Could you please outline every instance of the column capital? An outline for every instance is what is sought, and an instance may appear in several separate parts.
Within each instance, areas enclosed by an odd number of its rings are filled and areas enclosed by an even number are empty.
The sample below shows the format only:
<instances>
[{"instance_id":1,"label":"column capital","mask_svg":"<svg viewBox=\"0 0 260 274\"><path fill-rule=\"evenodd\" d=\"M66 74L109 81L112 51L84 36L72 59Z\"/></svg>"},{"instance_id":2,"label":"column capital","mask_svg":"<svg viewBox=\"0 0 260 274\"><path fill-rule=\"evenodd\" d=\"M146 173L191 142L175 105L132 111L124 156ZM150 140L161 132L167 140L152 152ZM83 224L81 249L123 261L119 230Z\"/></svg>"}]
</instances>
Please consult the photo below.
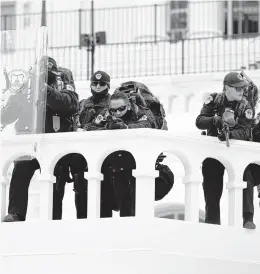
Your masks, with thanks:
<instances>
[{"instance_id":1,"label":"column capital","mask_svg":"<svg viewBox=\"0 0 260 274\"><path fill-rule=\"evenodd\" d=\"M9 185L9 179L7 177L3 176L1 176L0 184L4 185L5 186Z\"/></svg>"},{"instance_id":2,"label":"column capital","mask_svg":"<svg viewBox=\"0 0 260 274\"><path fill-rule=\"evenodd\" d=\"M228 182L226 186L227 189L243 189L247 187L247 183L243 181L241 182Z\"/></svg>"},{"instance_id":3,"label":"column capital","mask_svg":"<svg viewBox=\"0 0 260 274\"><path fill-rule=\"evenodd\" d=\"M140 178L157 178L159 175L159 171L155 170L148 171L148 173L142 170L133 170L133 176L137 178L137 177Z\"/></svg>"},{"instance_id":4,"label":"column capital","mask_svg":"<svg viewBox=\"0 0 260 274\"><path fill-rule=\"evenodd\" d=\"M93 179L102 181L104 177L104 175L100 172L86 172L86 175L85 176L87 180L91 180Z\"/></svg>"}]
</instances>

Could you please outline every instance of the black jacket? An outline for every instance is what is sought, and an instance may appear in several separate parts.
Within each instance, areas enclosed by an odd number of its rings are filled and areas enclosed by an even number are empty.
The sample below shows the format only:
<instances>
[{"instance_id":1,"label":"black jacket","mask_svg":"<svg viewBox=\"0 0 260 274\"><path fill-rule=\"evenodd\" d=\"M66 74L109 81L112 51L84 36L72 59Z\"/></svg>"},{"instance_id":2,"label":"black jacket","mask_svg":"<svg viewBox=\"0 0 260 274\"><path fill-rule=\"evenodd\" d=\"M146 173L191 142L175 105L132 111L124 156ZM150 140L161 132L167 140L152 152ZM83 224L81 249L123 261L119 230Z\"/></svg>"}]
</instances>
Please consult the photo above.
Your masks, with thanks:
<instances>
[{"instance_id":1,"label":"black jacket","mask_svg":"<svg viewBox=\"0 0 260 274\"><path fill-rule=\"evenodd\" d=\"M221 117L227 107L232 109L235 113L236 124L234 128L231 129L231 133L232 139L243 140L249 140L251 136L252 119L248 119L245 114L248 109L252 111L250 104L246 101L242 101L245 105L241 113L240 108L240 102L228 102L227 98L222 94L223 98L222 102L219 104L216 99L216 97L221 95L214 93L209 96L209 99L207 103L205 103L199 115L196 120L196 125L199 129L203 130L207 130L209 136L218 136L218 129L214 126L213 121L214 116L217 115Z\"/></svg>"}]
</instances>

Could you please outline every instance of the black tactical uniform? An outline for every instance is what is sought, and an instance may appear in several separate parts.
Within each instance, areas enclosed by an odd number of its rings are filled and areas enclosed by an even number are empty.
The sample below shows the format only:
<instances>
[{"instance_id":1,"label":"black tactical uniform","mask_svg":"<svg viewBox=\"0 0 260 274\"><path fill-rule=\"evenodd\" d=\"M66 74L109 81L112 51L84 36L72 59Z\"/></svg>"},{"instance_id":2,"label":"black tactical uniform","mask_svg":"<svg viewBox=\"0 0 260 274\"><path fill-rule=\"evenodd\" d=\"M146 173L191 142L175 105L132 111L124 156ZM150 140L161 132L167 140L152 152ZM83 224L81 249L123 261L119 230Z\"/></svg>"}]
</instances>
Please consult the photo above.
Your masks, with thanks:
<instances>
[{"instance_id":1,"label":"black tactical uniform","mask_svg":"<svg viewBox=\"0 0 260 274\"><path fill-rule=\"evenodd\" d=\"M233 101L229 102L224 92L219 94L215 93L211 94L202 109L200 114L196 120L196 126L202 130L207 130L207 135L218 137L223 142L225 139L222 129L222 125L221 118L226 108L232 109L234 111L236 123L234 127L230 129L230 139L244 140L247 141L250 139L250 134L252 123L253 110L245 98L240 101ZM204 195L206 204L206 214L205 223L220 224L220 200L222 195L223 187L224 166L218 160L211 158L206 158L202 164L203 182ZM247 84L244 80L237 78L237 73L232 72L225 77L224 81L224 85L229 85L233 87L237 84L240 87Z\"/></svg>"},{"instance_id":2,"label":"black tactical uniform","mask_svg":"<svg viewBox=\"0 0 260 274\"><path fill-rule=\"evenodd\" d=\"M73 131L73 125L72 118L78 107L78 96L75 90L74 84L71 80L72 74L68 69L62 69L61 79L63 83L63 87L59 90L57 86L56 87L55 77L58 73L56 62L53 58L48 57L44 57L51 66L51 68L48 73L48 80L45 119L45 133L64 132ZM26 219L28 199L28 188L35 171L40 168L38 161L30 158L27 160L22 159L15 162L10 185L8 214L3 221L9 222L16 221L22 221ZM25 104L19 104L19 100L27 100L23 97L27 95L19 94L17 99L16 96L10 97L5 108L1 111L2 123L5 125L13 122L9 119L5 120L5 117L12 117L13 121L18 119L15 125L15 128L18 134L26 132L25 125L32 124L26 119L30 119L31 112L26 114L26 112L29 107L24 108ZM61 160L59 165L57 165L54 172L58 180L60 175L59 170L59 166L63 164ZM59 211L58 207L54 202L58 199L54 199L53 214L55 216L55 210ZM24 115L20 114L25 111ZM12 115L9 115L10 111Z\"/></svg>"},{"instance_id":3,"label":"black tactical uniform","mask_svg":"<svg viewBox=\"0 0 260 274\"><path fill-rule=\"evenodd\" d=\"M132 175L132 170L135 169L135 161L131 153L124 151L116 151L108 156L103 163L102 168L102 172L104 175L104 180L101 185L101 217L112 217L112 210L120 211L120 216L135 216L135 179ZM130 110L126 112L124 116L120 117L117 121L109 121L108 116L111 113L107 110L102 111L98 117L94 120L92 124L87 126L85 130L100 130L123 129L152 128L156 129L156 121L152 112L147 108L133 104L132 104ZM155 165L155 169L159 171L159 177L156 178L155 183L155 200L159 200L169 193L174 183L174 178L173 174L169 168L161 163L164 157L160 156ZM111 96L111 101L115 95L115 94Z\"/></svg>"}]
</instances>

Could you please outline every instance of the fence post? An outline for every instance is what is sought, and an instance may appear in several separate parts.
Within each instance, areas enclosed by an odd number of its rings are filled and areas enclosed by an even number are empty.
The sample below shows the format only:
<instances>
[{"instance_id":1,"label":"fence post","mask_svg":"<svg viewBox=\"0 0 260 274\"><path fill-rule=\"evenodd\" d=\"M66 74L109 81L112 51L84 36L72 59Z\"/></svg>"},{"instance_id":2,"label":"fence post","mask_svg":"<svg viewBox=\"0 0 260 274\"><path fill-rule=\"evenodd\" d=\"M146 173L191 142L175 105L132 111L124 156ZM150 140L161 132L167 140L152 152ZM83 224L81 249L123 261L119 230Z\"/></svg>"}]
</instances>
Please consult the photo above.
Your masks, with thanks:
<instances>
[{"instance_id":1,"label":"fence post","mask_svg":"<svg viewBox=\"0 0 260 274\"><path fill-rule=\"evenodd\" d=\"M92 0L91 3L91 38L92 36L91 43L91 75L93 75L94 71L94 64L95 58L94 60L95 48L95 41L94 24L94 1Z\"/></svg>"},{"instance_id":2,"label":"fence post","mask_svg":"<svg viewBox=\"0 0 260 274\"><path fill-rule=\"evenodd\" d=\"M156 44L157 40L157 4L155 4L154 7L154 41Z\"/></svg>"},{"instance_id":3,"label":"fence post","mask_svg":"<svg viewBox=\"0 0 260 274\"><path fill-rule=\"evenodd\" d=\"M82 26L82 9L79 9L78 12L79 17L78 15L79 21L78 19L79 26L78 24L79 30L79 49L81 49L81 40Z\"/></svg>"},{"instance_id":4,"label":"fence post","mask_svg":"<svg viewBox=\"0 0 260 274\"><path fill-rule=\"evenodd\" d=\"M182 47L181 51L182 65L182 74L184 74L185 70L185 64L184 60L185 56L184 57L185 53L185 47L184 43L185 41L182 37L181 41L181 45Z\"/></svg>"},{"instance_id":5,"label":"fence post","mask_svg":"<svg viewBox=\"0 0 260 274\"><path fill-rule=\"evenodd\" d=\"M46 23L46 0L43 0L42 3L41 18L41 26L47 26Z\"/></svg>"}]
</instances>

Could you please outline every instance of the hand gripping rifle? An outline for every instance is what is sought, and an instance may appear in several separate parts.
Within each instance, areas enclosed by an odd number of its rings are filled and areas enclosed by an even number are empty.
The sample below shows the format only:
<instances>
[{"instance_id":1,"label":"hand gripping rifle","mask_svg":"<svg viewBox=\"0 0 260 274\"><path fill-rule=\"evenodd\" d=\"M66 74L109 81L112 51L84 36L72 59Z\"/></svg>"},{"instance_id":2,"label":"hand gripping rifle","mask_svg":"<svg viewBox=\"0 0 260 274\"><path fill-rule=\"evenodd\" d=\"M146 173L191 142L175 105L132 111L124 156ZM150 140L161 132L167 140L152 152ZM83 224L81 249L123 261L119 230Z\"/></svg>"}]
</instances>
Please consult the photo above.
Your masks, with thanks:
<instances>
[{"instance_id":1,"label":"hand gripping rifle","mask_svg":"<svg viewBox=\"0 0 260 274\"><path fill-rule=\"evenodd\" d=\"M234 111L232 109L228 108L226 108L225 111L222 116L223 130L223 131L225 135L226 143L227 147L231 146L230 145L229 140L230 128L234 127L236 123L234 117Z\"/></svg>"}]
</instances>

